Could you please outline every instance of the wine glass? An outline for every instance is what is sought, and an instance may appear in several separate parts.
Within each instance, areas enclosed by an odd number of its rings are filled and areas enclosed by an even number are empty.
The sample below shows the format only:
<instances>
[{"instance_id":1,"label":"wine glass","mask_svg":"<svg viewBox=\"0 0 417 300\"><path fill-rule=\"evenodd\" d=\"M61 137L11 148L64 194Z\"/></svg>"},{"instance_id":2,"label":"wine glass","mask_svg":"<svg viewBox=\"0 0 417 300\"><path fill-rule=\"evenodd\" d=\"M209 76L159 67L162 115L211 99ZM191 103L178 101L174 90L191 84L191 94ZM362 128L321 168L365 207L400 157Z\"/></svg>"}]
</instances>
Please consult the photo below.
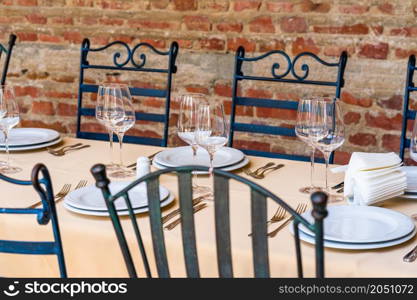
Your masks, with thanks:
<instances>
[{"instance_id":1,"label":"wine glass","mask_svg":"<svg viewBox=\"0 0 417 300\"><path fill-rule=\"evenodd\" d=\"M213 168L213 161L215 153L227 143L228 139L228 128L226 122L223 105L221 104L211 103L213 104L203 104L199 106L197 116L197 126L195 134L195 138L198 145L203 148L208 152L210 159L210 168L209 173L212 174Z\"/></svg>"},{"instance_id":2,"label":"wine glass","mask_svg":"<svg viewBox=\"0 0 417 300\"><path fill-rule=\"evenodd\" d=\"M12 88L8 86L0 86L0 117L1 115L0 124L0 130L3 132L7 159L0 167L0 173L11 174L19 172L22 170L20 167L12 166L10 157L9 148L9 136L10 130L18 124L20 120L19 113L19 109L15 97L14 92Z\"/></svg>"},{"instance_id":3,"label":"wine glass","mask_svg":"<svg viewBox=\"0 0 417 300\"><path fill-rule=\"evenodd\" d=\"M106 165L107 170L115 170L119 167L114 163L113 156L114 151L113 150L113 130L108 117L105 110L105 107L109 100L110 94L110 85L100 85L98 89L97 95L97 99L95 111L95 115L98 122L104 126L107 130L109 135L110 153L110 163Z\"/></svg>"},{"instance_id":4,"label":"wine glass","mask_svg":"<svg viewBox=\"0 0 417 300\"><path fill-rule=\"evenodd\" d=\"M340 105L340 101L339 102L336 98L332 99L323 99L323 101L319 101L320 105L318 106L320 107L319 111L322 111L327 132L324 137L321 138L318 134L311 140L314 146L322 152L325 159L326 165L326 170L325 183L326 191L330 192L329 191L328 182L328 166L331 153L338 148L344 143L345 139L345 129ZM310 136L314 136L314 132L310 131Z\"/></svg>"},{"instance_id":5,"label":"wine glass","mask_svg":"<svg viewBox=\"0 0 417 300\"><path fill-rule=\"evenodd\" d=\"M180 97L180 109L177 126L179 138L191 146L193 162L196 157L198 146L195 138L195 134L197 123L197 116L199 104L207 103L205 96L206 95L190 93L189 94L185 94ZM193 191L196 193L211 193L211 188L205 186L201 186L197 184L193 184ZM198 175L196 175L196 176L198 180Z\"/></svg>"},{"instance_id":6,"label":"wine glass","mask_svg":"<svg viewBox=\"0 0 417 300\"><path fill-rule=\"evenodd\" d=\"M109 119L111 126L119 141L120 155L119 170L109 174L111 177L122 178L130 177L135 175L135 172L125 167L123 163L123 139L126 132L133 127L136 121L135 111L133 107L131 94L128 85L113 84L109 87L110 93L108 104L105 107L104 111Z\"/></svg>"},{"instance_id":7,"label":"wine glass","mask_svg":"<svg viewBox=\"0 0 417 300\"><path fill-rule=\"evenodd\" d=\"M319 129L319 121L320 119L324 121L323 117L320 117L319 102L317 99L303 99L298 103L297 116L295 130L296 136L302 140L305 143L311 147L311 156L310 179L310 186L300 188L300 192L309 194L318 189L313 185L314 168L314 164L315 146L311 142L312 137L310 137L312 127L316 125L316 139L318 134L320 134ZM322 130L321 138L325 136L324 128L320 127L324 130Z\"/></svg>"}]
</instances>

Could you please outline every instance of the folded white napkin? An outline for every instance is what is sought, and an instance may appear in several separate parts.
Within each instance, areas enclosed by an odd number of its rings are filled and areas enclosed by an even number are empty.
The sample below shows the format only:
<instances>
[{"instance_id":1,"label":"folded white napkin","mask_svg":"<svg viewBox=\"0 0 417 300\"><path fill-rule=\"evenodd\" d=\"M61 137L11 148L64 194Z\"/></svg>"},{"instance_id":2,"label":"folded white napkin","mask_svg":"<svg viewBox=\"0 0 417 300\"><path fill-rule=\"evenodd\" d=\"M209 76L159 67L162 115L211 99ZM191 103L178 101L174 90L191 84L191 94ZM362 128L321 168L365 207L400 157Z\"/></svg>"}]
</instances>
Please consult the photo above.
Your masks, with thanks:
<instances>
[{"instance_id":1,"label":"folded white napkin","mask_svg":"<svg viewBox=\"0 0 417 300\"><path fill-rule=\"evenodd\" d=\"M370 153L356 152L352 154L345 175L344 194L348 199L351 204L364 205L369 205L403 194L407 186L407 178L405 172L401 170L401 160L399 156L393 152L389 153Z\"/></svg>"}]
</instances>

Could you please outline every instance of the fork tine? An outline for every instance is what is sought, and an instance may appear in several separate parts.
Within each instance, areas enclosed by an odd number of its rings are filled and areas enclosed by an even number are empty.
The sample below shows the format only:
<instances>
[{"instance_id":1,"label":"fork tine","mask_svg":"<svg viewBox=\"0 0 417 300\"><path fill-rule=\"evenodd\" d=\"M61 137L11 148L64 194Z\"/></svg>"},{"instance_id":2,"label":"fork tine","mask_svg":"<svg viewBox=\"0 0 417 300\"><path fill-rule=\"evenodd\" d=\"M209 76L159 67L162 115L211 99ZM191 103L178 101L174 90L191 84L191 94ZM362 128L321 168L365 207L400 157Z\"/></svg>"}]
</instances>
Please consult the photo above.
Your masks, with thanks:
<instances>
[{"instance_id":1,"label":"fork tine","mask_svg":"<svg viewBox=\"0 0 417 300\"><path fill-rule=\"evenodd\" d=\"M86 186L87 182L86 180L80 180L75 188L76 189L78 189Z\"/></svg>"},{"instance_id":2,"label":"fork tine","mask_svg":"<svg viewBox=\"0 0 417 300\"><path fill-rule=\"evenodd\" d=\"M69 184L64 184L64 185L61 189L56 195L56 197L58 197L62 195L64 195L69 192L71 185Z\"/></svg>"}]
</instances>

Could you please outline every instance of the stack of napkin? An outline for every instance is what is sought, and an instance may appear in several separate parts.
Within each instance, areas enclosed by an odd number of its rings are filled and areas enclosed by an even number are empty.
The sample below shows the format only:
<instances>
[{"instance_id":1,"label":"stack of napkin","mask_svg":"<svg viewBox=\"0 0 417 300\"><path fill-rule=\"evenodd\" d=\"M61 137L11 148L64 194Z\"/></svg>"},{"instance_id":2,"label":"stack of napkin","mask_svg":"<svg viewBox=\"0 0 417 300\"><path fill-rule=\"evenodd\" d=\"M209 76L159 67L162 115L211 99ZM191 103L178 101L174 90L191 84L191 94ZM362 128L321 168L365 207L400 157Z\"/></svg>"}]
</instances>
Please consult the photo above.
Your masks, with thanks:
<instances>
[{"instance_id":1,"label":"stack of napkin","mask_svg":"<svg viewBox=\"0 0 417 300\"><path fill-rule=\"evenodd\" d=\"M345 175L344 194L351 204L362 205L369 205L398 196L403 194L407 186L407 180L405 172L401 170L402 161L398 155L394 153L370 153L356 152L352 154Z\"/></svg>"}]
</instances>

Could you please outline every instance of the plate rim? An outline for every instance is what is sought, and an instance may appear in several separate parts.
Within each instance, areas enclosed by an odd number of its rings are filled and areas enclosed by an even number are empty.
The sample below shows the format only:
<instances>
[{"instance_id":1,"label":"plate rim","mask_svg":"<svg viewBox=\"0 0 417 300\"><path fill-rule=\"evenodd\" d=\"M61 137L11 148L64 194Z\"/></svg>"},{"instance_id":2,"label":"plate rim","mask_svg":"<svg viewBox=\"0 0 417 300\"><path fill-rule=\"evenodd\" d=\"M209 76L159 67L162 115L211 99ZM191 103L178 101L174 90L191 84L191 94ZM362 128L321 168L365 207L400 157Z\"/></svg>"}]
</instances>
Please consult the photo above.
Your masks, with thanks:
<instances>
[{"instance_id":1,"label":"plate rim","mask_svg":"<svg viewBox=\"0 0 417 300\"><path fill-rule=\"evenodd\" d=\"M48 128L24 127L21 127L17 128L13 128L10 132L17 131L33 130L38 131L47 131L55 133L55 137L53 138L42 142L38 142L30 144L22 144L16 145L10 144L9 147L12 148L16 148L32 146L49 143L58 139L61 137L61 134L57 131L53 129ZM0 148L5 148L5 144L2 142L0 142Z\"/></svg>"}]
</instances>

